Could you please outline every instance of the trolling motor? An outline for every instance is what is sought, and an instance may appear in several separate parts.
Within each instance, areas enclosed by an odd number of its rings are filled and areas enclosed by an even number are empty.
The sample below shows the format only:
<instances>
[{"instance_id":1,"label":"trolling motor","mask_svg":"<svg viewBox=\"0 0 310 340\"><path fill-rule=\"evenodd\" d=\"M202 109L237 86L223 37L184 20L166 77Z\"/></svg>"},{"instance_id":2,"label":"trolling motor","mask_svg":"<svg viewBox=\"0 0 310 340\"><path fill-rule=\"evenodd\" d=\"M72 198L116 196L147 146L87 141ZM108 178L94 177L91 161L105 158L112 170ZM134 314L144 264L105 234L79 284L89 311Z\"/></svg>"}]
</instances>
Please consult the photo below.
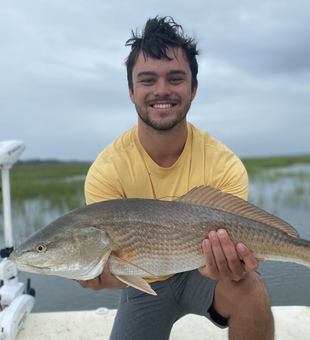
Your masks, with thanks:
<instances>
[{"instance_id":1,"label":"trolling motor","mask_svg":"<svg viewBox=\"0 0 310 340\"><path fill-rule=\"evenodd\" d=\"M20 155L25 149L25 145L23 142L14 140L15 141L8 141L0 142L0 166L2 178L3 211L4 223L5 248L0 250L0 254L3 260L0 263L0 279L2 283L0 290L0 340L15 340L18 333L26 317L30 314L35 302L34 296L35 294L34 290L30 288L30 279L26 288L24 283L18 281L18 271L16 265L9 260L9 256L13 249L13 241L11 217L10 183L9 176L9 171L14 163L17 162Z\"/></svg>"}]
</instances>

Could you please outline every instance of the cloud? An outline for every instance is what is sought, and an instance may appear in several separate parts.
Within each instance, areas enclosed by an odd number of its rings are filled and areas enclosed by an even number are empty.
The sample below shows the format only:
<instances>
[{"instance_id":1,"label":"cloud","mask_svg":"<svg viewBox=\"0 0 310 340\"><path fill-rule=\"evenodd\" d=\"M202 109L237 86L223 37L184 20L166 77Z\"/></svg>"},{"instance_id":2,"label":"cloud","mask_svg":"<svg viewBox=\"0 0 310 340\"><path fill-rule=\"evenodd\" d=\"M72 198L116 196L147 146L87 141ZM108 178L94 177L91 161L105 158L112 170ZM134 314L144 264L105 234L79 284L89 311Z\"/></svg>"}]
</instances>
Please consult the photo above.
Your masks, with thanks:
<instances>
[{"instance_id":1,"label":"cloud","mask_svg":"<svg viewBox=\"0 0 310 340\"><path fill-rule=\"evenodd\" d=\"M199 90L188 116L190 121L224 142L241 156L301 153L309 152L310 139L308 131L309 117L310 56L308 38L310 31L308 16L310 5L307 1L285 2L279 0L250 2L246 1L201 1L195 0L190 3L160 0L149 3L131 0L125 2L118 0L109 3L97 0L68 0L65 5L61 0L26 1L0 2L0 35L1 53L0 57L1 91L0 140L17 138L26 140L27 148L22 158L48 158L93 160L104 147L125 130L136 124L137 116L133 105L129 100L124 62L129 50L124 44L131 35L131 29L141 29L147 19L156 15L172 15L176 21L182 25L187 34L196 38L200 52L199 61Z\"/></svg>"}]
</instances>

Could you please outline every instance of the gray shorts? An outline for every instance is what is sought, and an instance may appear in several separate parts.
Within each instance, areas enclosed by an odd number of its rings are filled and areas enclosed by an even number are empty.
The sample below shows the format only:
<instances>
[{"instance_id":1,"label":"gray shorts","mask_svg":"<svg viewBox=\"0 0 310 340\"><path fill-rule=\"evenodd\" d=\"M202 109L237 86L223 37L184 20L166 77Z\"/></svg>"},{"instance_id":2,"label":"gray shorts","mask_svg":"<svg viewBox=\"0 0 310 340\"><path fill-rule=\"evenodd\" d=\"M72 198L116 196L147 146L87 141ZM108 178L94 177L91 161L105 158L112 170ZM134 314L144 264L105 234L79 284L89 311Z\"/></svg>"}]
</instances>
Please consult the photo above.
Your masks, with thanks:
<instances>
[{"instance_id":1,"label":"gray shorts","mask_svg":"<svg viewBox=\"0 0 310 340\"><path fill-rule=\"evenodd\" d=\"M177 274L164 281L155 282L151 284L152 289L156 291L157 296L150 295L130 287L122 290L117 313L110 337L110 340L168 340L173 324L182 317L188 314L192 314L201 315L206 317L219 327L224 328L228 326L228 320L220 316L211 306L217 281L212 280L202 276L197 270Z\"/></svg>"}]
</instances>

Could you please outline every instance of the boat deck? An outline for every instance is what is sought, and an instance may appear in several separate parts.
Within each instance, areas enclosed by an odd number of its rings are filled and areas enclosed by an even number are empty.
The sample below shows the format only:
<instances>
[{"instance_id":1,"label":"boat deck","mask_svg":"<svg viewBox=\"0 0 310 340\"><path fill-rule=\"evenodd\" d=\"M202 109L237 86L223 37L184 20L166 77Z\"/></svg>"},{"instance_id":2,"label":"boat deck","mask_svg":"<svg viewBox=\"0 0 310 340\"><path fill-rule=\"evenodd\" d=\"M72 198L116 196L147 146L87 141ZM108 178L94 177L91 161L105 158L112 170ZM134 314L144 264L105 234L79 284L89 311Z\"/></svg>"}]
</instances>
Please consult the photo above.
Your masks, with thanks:
<instances>
[{"instance_id":1,"label":"boat deck","mask_svg":"<svg viewBox=\"0 0 310 340\"><path fill-rule=\"evenodd\" d=\"M110 310L105 313L99 314L95 311L69 312L45 313L34 313L29 315L18 335L17 340L87 340L108 340L116 312L116 310ZM291 306L287 307L272 307L275 320L276 334L275 340L291 340L296 339L300 340L309 339L310 329L310 307L298 306ZM199 340L221 340L227 339L227 330L219 329L203 317L192 315L187 315L178 321L173 327L170 340L192 339Z\"/></svg>"}]
</instances>

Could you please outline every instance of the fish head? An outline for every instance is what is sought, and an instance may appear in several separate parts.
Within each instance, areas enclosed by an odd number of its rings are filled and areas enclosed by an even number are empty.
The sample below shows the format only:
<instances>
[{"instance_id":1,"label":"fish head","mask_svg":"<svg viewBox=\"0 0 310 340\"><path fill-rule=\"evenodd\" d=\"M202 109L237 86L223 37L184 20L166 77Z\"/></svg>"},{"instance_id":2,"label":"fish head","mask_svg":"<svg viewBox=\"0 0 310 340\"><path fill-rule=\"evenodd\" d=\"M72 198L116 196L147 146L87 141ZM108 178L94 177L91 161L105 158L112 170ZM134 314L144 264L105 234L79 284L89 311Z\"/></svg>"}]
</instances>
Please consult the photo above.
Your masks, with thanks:
<instances>
[{"instance_id":1,"label":"fish head","mask_svg":"<svg viewBox=\"0 0 310 340\"><path fill-rule=\"evenodd\" d=\"M24 242L15 250L10 254L10 260L17 265L17 268L21 271L51 275L56 275L72 279L81 280L88 280L100 275L107 260L111 252L111 245L108 236L105 231L95 226L94 222L89 216L76 214L67 214L37 232Z\"/></svg>"}]
</instances>

